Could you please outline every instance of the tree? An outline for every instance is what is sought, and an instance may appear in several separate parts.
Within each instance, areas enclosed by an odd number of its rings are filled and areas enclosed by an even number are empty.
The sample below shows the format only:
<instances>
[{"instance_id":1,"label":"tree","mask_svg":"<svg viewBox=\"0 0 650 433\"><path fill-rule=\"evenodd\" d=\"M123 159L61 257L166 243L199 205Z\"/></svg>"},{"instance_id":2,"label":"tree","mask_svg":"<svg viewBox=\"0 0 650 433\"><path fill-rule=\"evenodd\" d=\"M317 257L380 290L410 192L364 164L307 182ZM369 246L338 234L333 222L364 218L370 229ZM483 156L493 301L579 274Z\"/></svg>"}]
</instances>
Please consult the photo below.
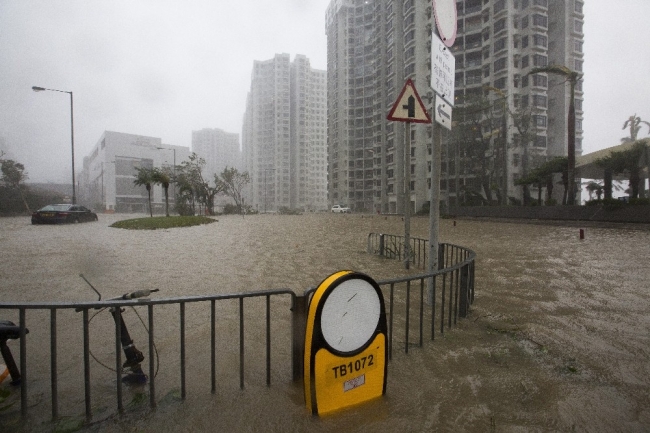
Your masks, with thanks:
<instances>
[{"instance_id":1,"label":"tree","mask_svg":"<svg viewBox=\"0 0 650 433\"><path fill-rule=\"evenodd\" d=\"M236 205L240 212L243 210L244 200L242 193L243 187L250 182L250 177L248 172L241 173L234 167L230 168L226 167L222 172L220 176L215 174L214 180L219 189L234 200Z\"/></svg>"},{"instance_id":2,"label":"tree","mask_svg":"<svg viewBox=\"0 0 650 433\"><path fill-rule=\"evenodd\" d=\"M148 200L150 215L152 218L151 192L152 185L154 182L154 173L155 169L151 168L141 167L136 167L137 175L133 182L137 186L145 186L148 194Z\"/></svg>"},{"instance_id":3,"label":"tree","mask_svg":"<svg viewBox=\"0 0 650 433\"><path fill-rule=\"evenodd\" d=\"M567 122L568 136L567 148L568 158L568 169L567 173L568 179L568 189L570 192L568 196L567 205L575 205L576 188L575 183L575 128L576 124L575 111L575 87L577 83L583 75L562 65L550 65L545 67L533 68L527 75L539 73L545 73L558 75L566 78L570 85L570 98Z\"/></svg>"},{"instance_id":4,"label":"tree","mask_svg":"<svg viewBox=\"0 0 650 433\"><path fill-rule=\"evenodd\" d=\"M14 161L10 159L0 159L0 165L2 176L0 178L0 182L11 189L15 189L19 194L27 212L32 213L26 200L25 195L23 190L27 188L24 182L27 178L27 175L24 171L25 168L23 164ZM0 157L4 156L0 153Z\"/></svg>"},{"instance_id":5,"label":"tree","mask_svg":"<svg viewBox=\"0 0 650 433\"><path fill-rule=\"evenodd\" d=\"M648 126L650 132L650 122L644 121L639 117L635 115L629 117L625 122L622 129L625 130L629 125L630 133L630 138L626 137L620 140L626 142L632 142L637 140L637 135L641 128L640 124L643 123Z\"/></svg>"},{"instance_id":6,"label":"tree","mask_svg":"<svg viewBox=\"0 0 650 433\"><path fill-rule=\"evenodd\" d=\"M601 200L604 190L603 186L598 182L592 180L586 184L586 190L588 191L590 200L593 200L594 193L596 196L597 200Z\"/></svg>"},{"instance_id":7,"label":"tree","mask_svg":"<svg viewBox=\"0 0 650 433\"><path fill-rule=\"evenodd\" d=\"M223 191L222 187L217 183L213 186L208 183L203 177L202 171L206 163L205 160L194 153L193 152L187 160L182 163L176 177L176 183L179 189L179 193L177 197L177 211L182 214L192 213L196 213L196 203L202 204L210 215L214 215L214 199L217 194Z\"/></svg>"},{"instance_id":8,"label":"tree","mask_svg":"<svg viewBox=\"0 0 650 433\"><path fill-rule=\"evenodd\" d=\"M474 176L476 180L473 186L465 186L467 194L472 195L472 191L483 194L489 204L493 203L493 187L495 182L498 163L497 158L497 141L503 133L501 116L496 112L494 105L482 92L469 98L464 105L457 108L456 119L461 119L452 130L452 140L458 144L459 148L458 154L463 156L464 168L466 173ZM500 199L501 192L497 187L497 195Z\"/></svg>"},{"instance_id":9,"label":"tree","mask_svg":"<svg viewBox=\"0 0 650 433\"><path fill-rule=\"evenodd\" d=\"M641 177L641 172L640 161L644 153L648 151L648 147L645 140L637 140L631 148L623 151L613 151L607 156L596 160L596 164L602 167L605 172L605 198L611 198L612 194L612 175L617 174L627 174L629 179L630 195L631 198L638 198L639 194L639 185Z\"/></svg>"},{"instance_id":10,"label":"tree","mask_svg":"<svg viewBox=\"0 0 650 433\"><path fill-rule=\"evenodd\" d=\"M538 185L538 202L541 203L542 188L546 186L546 204L549 205L552 203L553 177L555 173L562 173L562 183L564 186L564 201L566 199L568 188L567 174L568 161L568 157L554 157L532 170L528 175L521 178L515 183L518 185L527 185L534 184Z\"/></svg>"},{"instance_id":11,"label":"tree","mask_svg":"<svg viewBox=\"0 0 650 433\"><path fill-rule=\"evenodd\" d=\"M168 169L154 168L152 172L152 180L153 184L161 185L163 187L165 199L165 208L166 216L169 217L169 208L168 193L171 180L171 177Z\"/></svg>"}]
</instances>

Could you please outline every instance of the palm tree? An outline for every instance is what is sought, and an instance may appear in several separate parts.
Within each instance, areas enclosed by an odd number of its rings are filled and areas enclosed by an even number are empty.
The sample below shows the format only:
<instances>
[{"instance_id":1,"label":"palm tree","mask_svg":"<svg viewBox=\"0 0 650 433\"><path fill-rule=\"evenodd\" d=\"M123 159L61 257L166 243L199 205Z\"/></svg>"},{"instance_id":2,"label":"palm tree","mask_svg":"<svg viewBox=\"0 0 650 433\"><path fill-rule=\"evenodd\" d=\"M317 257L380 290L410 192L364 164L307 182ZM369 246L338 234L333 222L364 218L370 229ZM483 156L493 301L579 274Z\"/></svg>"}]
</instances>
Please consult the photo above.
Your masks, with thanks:
<instances>
[{"instance_id":1,"label":"palm tree","mask_svg":"<svg viewBox=\"0 0 650 433\"><path fill-rule=\"evenodd\" d=\"M148 193L148 201L150 213L151 218L153 216L152 212L151 199L151 191L153 180L153 175L154 169L147 168L141 167L136 167L137 175L133 182L137 186L145 186Z\"/></svg>"},{"instance_id":2,"label":"palm tree","mask_svg":"<svg viewBox=\"0 0 650 433\"><path fill-rule=\"evenodd\" d=\"M592 200L595 193L597 200L601 201L602 196L604 191L604 187L598 182L592 180L586 184L586 190L588 191L589 195L589 199Z\"/></svg>"},{"instance_id":3,"label":"palm tree","mask_svg":"<svg viewBox=\"0 0 650 433\"><path fill-rule=\"evenodd\" d=\"M575 205L576 188L575 181L575 125L576 121L575 116L575 87L577 82L582 78L582 74L571 70L565 66L561 65L551 65L544 67L533 68L527 75L539 73L545 73L559 75L565 77L570 85L570 98L567 123L568 137L567 149L568 153L568 168L567 172L568 180L568 187L569 193L567 203L569 205Z\"/></svg>"},{"instance_id":4,"label":"palm tree","mask_svg":"<svg viewBox=\"0 0 650 433\"><path fill-rule=\"evenodd\" d=\"M629 125L630 133L630 138L623 138L622 141L636 141L638 133L641 127L640 124L643 123L648 126L650 132L650 122L644 121L639 117L635 114L629 117L625 122L622 129L626 129Z\"/></svg>"},{"instance_id":5,"label":"palm tree","mask_svg":"<svg viewBox=\"0 0 650 433\"><path fill-rule=\"evenodd\" d=\"M152 168L152 183L160 185L163 187L165 198L165 206L166 216L169 217L169 210L168 193L171 180L169 170L157 168Z\"/></svg>"},{"instance_id":6,"label":"palm tree","mask_svg":"<svg viewBox=\"0 0 650 433\"><path fill-rule=\"evenodd\" d=\"M626 150L617 152L612 152L607 156L596 160L596 164L602 167L605 171L605 198L611 198L612 180L612 174L629 173L630 198L638 198L639 194L639 185L641 177L641 169L639 163L647 149L646 141L642 140L638 140L632 147Z\"/></svg>"}]
</instances>

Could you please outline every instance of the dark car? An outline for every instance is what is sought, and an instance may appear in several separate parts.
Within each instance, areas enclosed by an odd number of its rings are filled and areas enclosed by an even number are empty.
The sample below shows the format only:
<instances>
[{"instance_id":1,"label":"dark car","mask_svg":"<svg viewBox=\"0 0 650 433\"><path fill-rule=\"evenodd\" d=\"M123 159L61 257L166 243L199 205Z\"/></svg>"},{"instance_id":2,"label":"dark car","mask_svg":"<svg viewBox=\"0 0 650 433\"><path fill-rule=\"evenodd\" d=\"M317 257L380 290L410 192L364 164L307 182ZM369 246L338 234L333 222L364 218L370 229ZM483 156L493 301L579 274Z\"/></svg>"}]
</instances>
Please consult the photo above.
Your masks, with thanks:
<instances>
[{"instance_id":1,"label":"dark car","mask_svg":"<svg viewBox=\"0 0 650 433\"><path fill-rule=\"evenodd\" d=\"M97 214L83 206L68 204L54 204L52 205L48 205L33 213L31 218L32 224L46 224L69 223L76 223L94 221L98 220Z\"/></svg>"}]
</instances>

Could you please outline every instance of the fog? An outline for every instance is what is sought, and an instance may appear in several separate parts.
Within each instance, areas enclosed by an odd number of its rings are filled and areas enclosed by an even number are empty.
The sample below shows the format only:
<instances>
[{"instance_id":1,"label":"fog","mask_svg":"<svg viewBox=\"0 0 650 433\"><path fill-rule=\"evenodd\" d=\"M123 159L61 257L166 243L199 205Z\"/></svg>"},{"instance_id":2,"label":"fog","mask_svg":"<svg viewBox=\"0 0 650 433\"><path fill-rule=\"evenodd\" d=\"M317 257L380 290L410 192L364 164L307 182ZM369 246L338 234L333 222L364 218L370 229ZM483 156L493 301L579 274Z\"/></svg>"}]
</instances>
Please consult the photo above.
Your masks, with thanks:
<instances>
[{"instance_id":1,"label":"fog","mask_svg":"<svg viewBox=\"0 0 650 433\"><path fill-rule=\"evenodd\" d=\"M0 1L0 148L25 166L31 182L68 182L70 177L70 96L65 93L31 91L32 85L74 92L75 157L78 168L105 130L160 137L163 143L190 147L192 129L217 128L240 134L253 61L270 59L277 53L305 54L316 69L326 69L325 12L330 0L281 0L273 2L205 1L117 1L105 2L24 0ZM624 121L635 113L645 120L650 120L647 77L650 60L644 45L650 36L647 18L650 14L650 3L646 0L624 0L614 3L604 0L585 1L584 151L588 152L615 145L628 133L622 130ZM644 127L638 137L648 136Z\"/></svg>"}]
</instances>

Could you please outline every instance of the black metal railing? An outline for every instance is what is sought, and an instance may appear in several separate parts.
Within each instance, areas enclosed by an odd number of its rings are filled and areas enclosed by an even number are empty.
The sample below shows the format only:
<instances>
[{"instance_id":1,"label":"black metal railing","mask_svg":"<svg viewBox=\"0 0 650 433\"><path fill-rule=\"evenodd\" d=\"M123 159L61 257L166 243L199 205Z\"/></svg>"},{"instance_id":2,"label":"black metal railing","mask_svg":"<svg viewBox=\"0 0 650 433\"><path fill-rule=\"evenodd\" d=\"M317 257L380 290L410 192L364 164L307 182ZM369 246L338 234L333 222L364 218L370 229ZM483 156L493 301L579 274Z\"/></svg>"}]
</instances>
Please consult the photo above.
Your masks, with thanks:
<instances>
[{"instance_id":1,"label":"black metal railing","mask_svg":"<svg viewBox=\"0 0 650 433\"><path fill-rule=\"evenodd\" d=\"M124 329L120 324L124 307L146 309L146 321L148 369L148 394L150 407L155 407L157 399L157 366L156 327L161 315L172 328L165 328L165 333L178 333L180 398L184 400L187 394L186 307L191 304L209 304L210 350L209 364L211 392L215 393L218 381L216 340L224 331L217 327L216 308L227 302L237 302L236 313L219 318L231 321L228 330L232 331L234 315L238 320L238 355L235 347L229 347L230 355L238 358L239 387L244 389L246 343L245 311L259 319L253 327L253 337L260 339L263 332L264 342L254 347L265 347L259 357L265 359L266 386L271 386L271 372L283 371L291 364L291 376L295 382L302 377L306 312L313 287L300 296L288 289L270 290L238 294L180 297L160 299L119 300L88 302L0 303L0 316L5 319L17 320L19 328L20 408L23 417L28 413L28 400L31 382L49 382L52 421L59 419L60 370L66 369L59 364L61 356L65 356L65 366L69 367L75 358L81 358L83 365L83 396L86 422L92 421L94 393L105 392L105 388L95 388L91 372L90 327L91 313L98 309L111 309L114 315L114 339L104 336L104 344L114 345L114 368L116 381L115 396L118 413L124 411L122 378L123 372L122 354ZM430 331L430 339L434 340L437 326L441 334L456 324L458 317L465 317L474 298L474 267L475 253L467 248L445 243L439 245L439 269L434 272L378 281L387 303L389 361L396 346L402 345L405 354L414 340L419 347L423 345L425 330ZM368 244L369 252L392 258L402 258L399 236L383 235L383 249L378 247L380 238L370 234ZM65 322L64 339L69 340L79 333L79 328L68 320L61 321L60 316L75 317L75 310L81 311L81 331L83 344L80 352L67 351L60 355L59 330ZM427 241L413 238L413 263L424 266L426 261ZM32 363L42 366L47 352L46 330L39 329L41 334L36 340L36 327L44 328L49 314L49 379L47 368L32 367ZM272 358L272 337L276 345L291 345L290 355ZM252 313L245 309L245 301L254 299L264 303L264 314L259 311L260 305L256 303ZM193 320L190 326L193 333L205 327L204 322ZM169 308L178 308L177 317L168 315ZM226 369L224 374L229 377L233 376L233 371ZM27 333L30 327L29 348ZM272 335L272 323L276 330Z\"/></svg>"}]
</instances>

